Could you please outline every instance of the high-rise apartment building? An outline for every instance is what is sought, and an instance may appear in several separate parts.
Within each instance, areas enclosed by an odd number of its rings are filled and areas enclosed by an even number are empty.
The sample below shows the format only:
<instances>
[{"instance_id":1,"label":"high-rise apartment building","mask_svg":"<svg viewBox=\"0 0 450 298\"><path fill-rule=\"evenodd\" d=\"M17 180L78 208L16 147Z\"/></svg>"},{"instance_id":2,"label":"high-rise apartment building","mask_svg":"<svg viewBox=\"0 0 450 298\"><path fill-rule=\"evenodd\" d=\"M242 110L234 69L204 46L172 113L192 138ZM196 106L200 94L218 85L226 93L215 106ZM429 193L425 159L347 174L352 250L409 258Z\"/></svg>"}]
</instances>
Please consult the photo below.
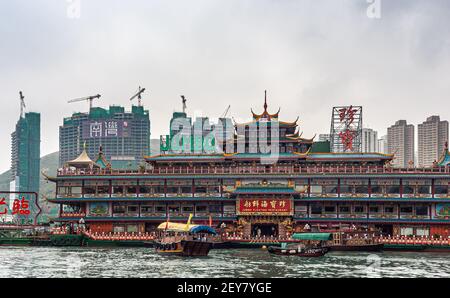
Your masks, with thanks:
<instances>
[{"instance_id":1,"label":"high-rise apartment building","mask_svg":"<svg viewBox=\"0 0 450 298\"><path fill-rule=\"evenodd\" d=\"M11 136L12 145L11 156L11 170L12 178L15 182L15 190L21 192L39 192L40 172L40 133L41 119L39 113L26 113L24 116L20 118L16 125L16 129Z\"/></svg>"},{"instance_id":2,"label":"high-rise apartment building","mask_svg":"<svg viewBox=\"0 0 450 298\"><path fill-rule=\"evenodd\" d=\"M410 165L414 165L414 126L411 124L407 124L407 120L399 120L392 126L388 128L388 154L395 154L393 162L393 166L398 167L409 167Z\"/></svg>"},{"instance_id":3,"label":"high-rise apartment building","mask_svg":"<svg viewBox=\"0 0 450 298\"><path fill-rule=\"evenodd\" d=\"M362 152L365 153L371 153L378 152L378 133L372 129L368 128L363 128L362 131Z\"/></svg>"},{"instance_id":4,"label":"high-rise apartment building","mask_svg":"<svg viewBox=\"0 0 450 298\"><path fill-rule=\"evenodd\" d=\"M418 125L418 165L421 167L427 167L432 166L434 162L438 161L444 151L446 142L448 142L449 136L449 121L441 121L439 116L432 116L427 118L427 120L421 124Z\"/></svg>"},{"instance_id":5,"label":"high-rise apartment building","mask_svg":"<svg viewBox=\"0 0 450 298\"><path fill-rule=\"evenodd\" d=\"M388 146L387 135L384 135L378 139L378 152L381 153L387 154L388 152Z\"/></svg>"},{"instance_id":6,"label":"high-rise apartment building","mask_svg":"<svg viewBox=\"0 0 450 298\"><path fill-rule=\"evenodd\" d=\"M60 156L59 160L61 166L79 156L86 143L86 150L89 156L97 156L99 147L102 146L104 157L109 160L114 167L122 167L119 165L131 165L134 167L144 160L144 156L150 155L150 123L149 112L141 106L132 106L132 112L127 112L124 107L116 106L112 106L108 109L98 108L92 108L89 113L75 113L70 117L64 119L64 122L59 131L60 137Z\"/></svg>"}]
</instances>

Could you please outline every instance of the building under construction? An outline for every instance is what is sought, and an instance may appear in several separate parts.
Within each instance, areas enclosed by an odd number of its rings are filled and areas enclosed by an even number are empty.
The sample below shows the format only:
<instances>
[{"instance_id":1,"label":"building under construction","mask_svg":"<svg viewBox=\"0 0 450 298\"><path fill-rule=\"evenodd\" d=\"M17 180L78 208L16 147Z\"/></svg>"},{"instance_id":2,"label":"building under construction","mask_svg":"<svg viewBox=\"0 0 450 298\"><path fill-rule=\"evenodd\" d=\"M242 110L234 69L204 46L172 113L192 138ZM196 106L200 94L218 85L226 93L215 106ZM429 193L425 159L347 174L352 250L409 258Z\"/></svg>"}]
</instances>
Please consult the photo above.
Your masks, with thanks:
<instances>
[{"instance_id":1,"label":"building under construction","mask_svg":"<svg viewBox=\"0 0 450 298\"><path fill-rule=\"evenodd\" d=\"M149 112L141 106L132 106L131 112L125 110L125 108L120 106L112 106L108 109L96 107L91 108L89 113L74 113L71 117L65 118L62 126L60 126L59 135L60 143L59 148L60 156L59 161L61 166L77 157L83 150L85 144L89 155L95 157L101 145L105 156L110 161L115 168L136 168L139 163L143 161L143 157L150 153L150 123Z\"/></svg>"}]
</instances>

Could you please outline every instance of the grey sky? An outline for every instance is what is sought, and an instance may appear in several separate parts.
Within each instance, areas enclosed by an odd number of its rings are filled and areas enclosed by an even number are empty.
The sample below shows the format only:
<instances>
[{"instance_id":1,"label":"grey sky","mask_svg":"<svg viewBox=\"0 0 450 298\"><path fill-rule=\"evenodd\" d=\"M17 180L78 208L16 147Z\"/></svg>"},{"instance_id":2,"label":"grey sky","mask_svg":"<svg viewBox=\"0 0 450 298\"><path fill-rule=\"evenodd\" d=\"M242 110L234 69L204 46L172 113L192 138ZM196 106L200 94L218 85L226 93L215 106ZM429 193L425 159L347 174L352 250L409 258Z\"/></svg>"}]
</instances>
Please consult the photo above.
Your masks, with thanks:
<instances>
[{"instance_id":1,"label":"grey sky","mask_svg":"<svg viewBox=\"0 0 450 298\"><path fill-rule=\"evenodd\" d=\"M163 0L159 1L137 0L81 0L81 18L75 19L67 18L67 0L0 0L0 72L1 108L0 135L3 144L0 148L0 172L10 167L10 135L19 116L18 90L24 90L29 111L42 112L42 155L58 150L58 128L63 118L75 111L87 111L88 103L66 104L68 99L100 93L104 96L97 104L105 107L111 104L130 106L128 99L140 84L149 90L144 97L144 104L150 109L152 125L152 139L168 131L168 121L173 111L181 107L179 94L187 95L189 112L201 111L206 115L217 118L231 104L231 115L238 119L248 119L252 106L257 113L262 109L264 89L269 91L269 108L275 112L281 106L281 118L289 122L300 116L300 124L306 138L329 130L332 105L345 104L364 105L365 126L377 129L382 136L388 127L401 117L416 125L432 114L440 114L443 119L450 119L450 0L382 0L381 19L370 19L365 11L369 5L366 0Z\"/></svg>"}]
</instances>

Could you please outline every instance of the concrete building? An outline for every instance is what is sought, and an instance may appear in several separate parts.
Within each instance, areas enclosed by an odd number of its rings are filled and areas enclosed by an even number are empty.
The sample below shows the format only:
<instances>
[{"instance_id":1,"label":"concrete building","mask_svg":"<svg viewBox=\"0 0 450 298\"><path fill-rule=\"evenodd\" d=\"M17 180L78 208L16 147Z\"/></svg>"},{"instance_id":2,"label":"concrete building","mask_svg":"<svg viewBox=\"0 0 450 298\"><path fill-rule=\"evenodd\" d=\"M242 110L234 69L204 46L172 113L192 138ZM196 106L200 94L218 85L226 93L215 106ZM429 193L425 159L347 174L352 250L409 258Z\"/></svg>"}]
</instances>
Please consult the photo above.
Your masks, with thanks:
<instances>
[{"instance_id":1,"label":"concrete building","mask_svg":"<svg viewBox=\"0 0 450 298\"><path fill-rule=\"evenodd\" d=\"M378 152L381 153L387 154L388 152L388 146L387 135L384 135L378 139Z\"/></svg>"},{"instance_id":2,"label":"concrete building","mask_svg":"<svg viewBox=\"0 0 450 298\"><path fill-rule=\"evenodd\" d=\"M427 120L421 124L418 125L418 165L421 167L427 167L432 166L434 162L439 160L445 147L446 142L448 142L449 138L449 121L441 121L439 116L432 116L427 118Z\"/></svg>"},{"instance_id":3,"label":"concrete building","mask_svg":"<svg viewBox=\"0 0 450 298\"><path fill-rule=\"evenodd\" d=\"M124 107L116 106L112 106L108 109L98 108L92 108L89 113L76 113L69 117L64 119L64 122L59 131L60 136L59 141L60 156L59 161L61 166L79 156L82 151L85 143L88 155L92 157L97 156L100 145L103 149L104 157L111 162L112 166L116 168L136 168L141 161L142 163L144 156L150 155L150 123L149 112L141 106L132 106L131 112L127 112Z\"/></svg>"},{"instance_id":4,"label":"concrete building","mask_svg":"<svg viewBox=\"0 0 450 298\"><path fill-rule=\"evenodd\" d=\"M330 142L331 138L330 134L320 134L319 137L319 142L328 142L326 141Z\"/></svg>"},{"instance_id":5,"label":"concrete building","mask_svg":"<svg viewBox=\"0 0 450 298\"><path fill-rule=\"evenodd\" d=\"M378 133L372 129L368 128L363 128L362 131L362 152L365 153L371 153L378 152Z\"/></svg>"},{"instance_id":6,"label":"concrete building","mask_svg":"<svg viewBox=\"0 0 450 298\"><path fill-rule=\"evenodd\" d=\"M388 133L387 137L388 141L388 154L395 154L393 162L393 166L398 167L408 167L412 164L414 164L414 126L411 124L407 124L407 120L399 120L392 126L388 128Z\"/></svg>"}]
</instances>

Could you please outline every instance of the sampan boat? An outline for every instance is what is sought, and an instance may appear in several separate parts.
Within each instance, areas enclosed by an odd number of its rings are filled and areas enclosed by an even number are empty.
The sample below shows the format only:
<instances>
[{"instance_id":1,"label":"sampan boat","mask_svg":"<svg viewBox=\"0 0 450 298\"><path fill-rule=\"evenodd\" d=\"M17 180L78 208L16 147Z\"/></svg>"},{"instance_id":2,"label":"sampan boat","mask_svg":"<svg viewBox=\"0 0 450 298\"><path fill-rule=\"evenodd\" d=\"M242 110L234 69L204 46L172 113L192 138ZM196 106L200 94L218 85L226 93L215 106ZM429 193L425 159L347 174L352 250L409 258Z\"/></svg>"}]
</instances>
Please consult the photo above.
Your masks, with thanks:
<instances>
[{"instance_id":1,"label":"sampan boat","mask_svg":"<svg viewBox=\"0 0 450 298\"><path fill-rule=\"evenodd\" d=\"M329 233L295 233L292 238L299 241L299 243L290 244L282 243L281 247L276 247L272 246L268 248L268 252L273 254L280 255L288 256L311 257L320 257L325 255L329 250L328 248L323 246L324 241L330 240L333 236Z\"/></svg>"},{"instance_id":2,"label":"sampan boat","mask_svg":"<svg viewBox=\"0 0 450 298\"><path fill-rule=\"evenodd\" d=\"M170 222L161 224L158 228L159 232L159 237L154 242L154 246L157 253L171 255L184 256L188 257L207 256L212 248L213 246L213 241L209 240L211 235L216 235L216 231L212 228L208 226L187 224L171 223Z\"/></svg>"}]
</instances>

